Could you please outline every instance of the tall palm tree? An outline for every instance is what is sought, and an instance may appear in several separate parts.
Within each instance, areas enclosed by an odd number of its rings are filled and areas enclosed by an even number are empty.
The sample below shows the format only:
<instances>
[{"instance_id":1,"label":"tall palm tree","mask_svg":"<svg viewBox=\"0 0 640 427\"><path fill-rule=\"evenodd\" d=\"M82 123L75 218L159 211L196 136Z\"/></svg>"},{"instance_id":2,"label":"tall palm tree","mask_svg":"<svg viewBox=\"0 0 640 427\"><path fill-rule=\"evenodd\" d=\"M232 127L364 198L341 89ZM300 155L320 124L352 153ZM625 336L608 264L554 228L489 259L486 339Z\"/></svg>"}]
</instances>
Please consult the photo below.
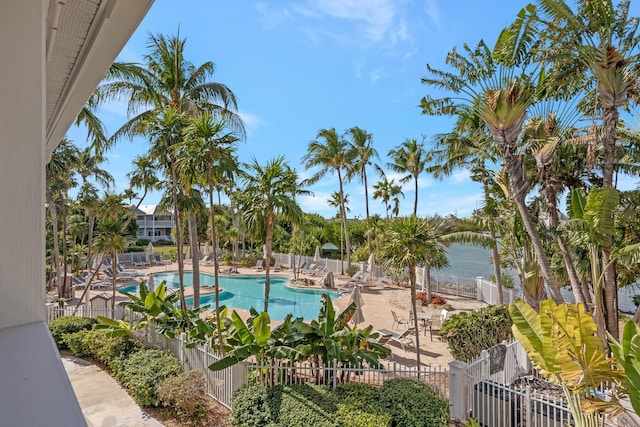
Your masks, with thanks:
<instances>
[{"instance_id":1,"label":"tall palm tree","mask_svg":"<svg viewBox=\"0 0 640 427\"><path fill-rule=\"evenodd\" d=\"M560 82L573 81L572 86L593 88L597 91L602 108L604 133L602 138L603 150L603 186L613 188L616 157L616 146L618 139L619 110L630 102L636 103L638 98L638 77L640 69L640 38L638 31L637 18L629 16L630 1L623 1L614 6L613 0L585 1L577 2L575 11L563 0L540 0L536 3L542 12L540 33L546 46L553 47L545 52L556 70L561 70ZM618 336L617 288L614 265L611 261L612 243L602 246L605 283L604 287L607 328L614 337Z\"/></svg>"},{"instance_id":2,"label":"tall palm tree","mask_svg":"<svg viewBox=\"0 0 640 427\"><path fill-rule=\"evenodd\" d=\"M459 53L455 49L448 54L448 63L453 66L454 71L448 72L435 69L427 65L429 76L422 79L423 84L450 91L454 95L436 99L427 95L421 101L422 114L435 115L452 115L461 113L479 116L488 129L504 163L509 176L510 191L532 243L546 283L555 302L559 304L563 302L560 287L553 273L539 233L528 210L525 199L530 189L525 170L519 138L528 108L532 106L541 92L532 82L536 77L542 88L546 84L544 78L546 74L538 70L537 76L525 67L514 67L515 59L528 54L526 43L520 43L516 40L505 39L505 35L510 32L506 29L493 51L484 42L480 42L477 48L473 50L464 45L464 53ZM512 57L504 57L504 52L509 52Z\"/></svg>"},{"instance_id":3,"label":"tall palm tree","mask_svg":"<svg viewBox=\"0 0 640 427\"><path fill-rule=\"evenodd\" d=\"M64 138L53 153L50 161L46 166L46 185L45 198L52 223L53 245L52 261L56 272L56 280L61 297L66 294L66 279L68 273L67 258L67 241L66 237L62 239L62 257L64 264L60 263L60 238L59 229L63 229L63 236L66 236L67 196L69 190L76 185L73 175L78 156L78 148L69 140ZM59 304L63 305L65 301L61 299Z\"/></svg>"},{"instance_id":4,"label":"tall palm tree","mask_svg":"<svg viewBox=\"0 0 640 427\"><path fill-rule=\"evenodd\" d=\"M87 186L89 177L93 178L96 183L102 185L108 190L115 182L113 176L107 171L99 167L104 160L103 154L97 154L92 145L84 149L79 151L76 166L76 172L82 177L83 186ZM92 203L86 203L85 209L89 223L87 265L87 270L91 275L92 255L92 245L93 233L95 222L93 207ZM103 133L101 132L96 135L97 141L103 141ZM83 120L92 120L89 116ZM84 201L89 202L93 199L89 198ZM91 134L98 131L92 129ZM82 113L79 117L83 117Z\"/></svg>"},{"instance_id":5,"label":"tall palm tree","mask_svg":"<svg viewBox=\"0 0 640 427\"><path fill-rule=\"evenodd\" d=\"M158 164L147 155L137 155L132 162L133 170L127 174L130 184L130 190L142 189L143 193L140 197L138 202L135 207L134 211L136 211L140 206L150 190L160 190L160 182L157 173Z\"/></svg>"},{"instance_id":6,"label":"tall palm tree","mask_svg":"<svg viewBox=\"0 0 640 427\"><path fill-rule=\"evenodd\" d=\"M338 208L338 216L340 219L340 250L341 270L341 274L344 275L344 240L345 231L343 226L342 215L342 205L344 204L344 212L350 212L348 205L348 195L344 195L344 197L341 197L339 192L334 192L331 196L327 201L327 205Z\"/></svg>"},{"instance_id":7,"label":"tall palm tree","mask_svg":"<svg viewBox=\"0 0 640 427\"><path fill-rule=\"evenodd\" d=\"M169 107L159 115L150 117L148 121L144 121L153 144L150 153L151 159L159 162L170 182L171 188L170 188L173 205L174 214L176 219L176 242L178 250L178 269L179 273L181 309L186 312L187 308L184 293L184 260L182 255L183 245L182 233L183 229L182 216L179 203L178 174L178 168L175 148L183 140L183 131L186 126L186 116Z\"/></svg>"},{"instance_id":8,"label":"tall palm tree","mask_svg":"<svg viewBox=\"0 0 640 427\"><path fill-rule=\"evenodd\" d=\"M403 183L413 179L414 183L415 196L414 203L413 215L417 216L418 198L419 189L418 186L419 175L426 170L425 169L428 162L427 154L423 143L418 143L416 139L407 139L397 147L389 150L388 155L392 161L386 164L394 171L405 175L399 181Z\"/></svg>"},{"instance_id":9,"label":"tall palm tree","mask_svg":"<svg viewBox=\"0 0 640 427\"><path fill-rule=\"evenodd\" d=\"M343 178L343 172L347 171L353 160L354 153L349 148L347 142L337 134L335 128L329 129L321 129L318 133L315 140L309 143L307 154L303 156L302 161L304 165L307 169L319 166L322 168L306 181L309 185L317 182L329 172L334 172L338 175L340 197L341 201L341 217L345 234L345 243L347 254L347 269L351 268L351 249L348 228L348 224L344 204L344 197L343 184L346 177Z\"/></svg>"},{"instance_id":10,"label":"tall palm tree","mask_svg":"<svg viewBox=\"0 0 640 427\"><path fill-rule=\"evenodd\" d=\"M235 133L244 137L244 126L238 114L235 95L225 84L209 81L215 71L215 64L209 61L197 66L186 60L185 53L186 39L180 39L179 36L169 37L160 34L149 36L147 47L148 51L144 56L144 65L125 63L113 64L105 78L105 83L98 88L101 99L119 98L128 100L128 111L135 115L118 130L110 139L110 144L122 138L148 134L147 125L152 117L161 115L166 108L170 107L178 113L193 117L200 111L207 111L218 120L224 120Z\"/></svg>"},{"instance_id":11,"label":"tall palm tree","mask_svg":"<svg viewBox=\"0 0 640 427\"><path fill-rule=\"evenodd\" d=\"M386 269L402 269L408 266L409 272L409 279L411 290L411 304L413 313L417 313L416 298L416 269L419 264L427 265L434 259L441 256L444 251L432 238L432 232L430 224L422 218L415 216L401 217L388 223L388 228L385 233L385 237L380 247L381 266ZM416 345L416 358L418 371L421 365L417 316L413 316Z\"/></svg>"},{"instance_id":12,"label":"tall palm tree","mask_svg":"<svg viewBox=\"0 0 640 427\"><path fill-rule=\"evenodd\" d=\"M354 154L353 162L349 169L350 175L357 175L364 187L365 195L365 210L367 222L370 218L369 207L369 200L367 176L367 167L372 165L373 160L379 160L379 155L376 149L372 145L372 135L359 127L352 127L346 132L350 139L350 148ZM370 236L367 240L369 252L372 253L372 246Z\"/></svg>"},{"instance_id":13,"label":"tall palm tree","mask_svg":"<svg viewBox=\"0 0 640 427\"><path fill-rule=\"evenodd\" d=\"M265 166L261 166L255 158L250 163L243 174L243 180L245 184L244 193L248 195L240 209L249 228L258 231L265 239L266 250L264 267L265 273L265 292L264 311L268 312L268 305L270 289L270 263L272 250L273 234L276 223L276 216L288 221L296 221L303 215L299 206L292 197L298 187L298 178L296 172L289 167L284 157L280 156L268 161Z\"/></svg>"},{"instance_id":14,"label":"tall palm tree","mask_svg":"<svg viewBox=\"0 0 640 427\"><path fill-rule=\"evenodd\" d=\"M214 264L215 312L218 331L222 331L220 318L219 287L218 237L213 193L220 182L232 181L239 171L238 161L235 153L237 137L229 133L224 133L226 123L213 120L213 115L204 112L189 120L184 142L178 149L178 162L184 174L190 171L192 184L201 184L208 194L211 229L211 239ZM219 343L220 353L225 352L221 334L219 334Z\"/></svg>"},{"instance_id":15,"label":"tall palm tree","mask_svg":"<svg viewBox=\"0 0 640 427\"><path fill-rule=\"evenodd\" d=\"M127 234L127 221L121 218L115 218L109 215L100 219L97 224L96 237L94 243L94 248L97 253L111 256L114 267L116 262L118 253L124 252L128 247L133 238ZM111 301L111 309L113 314L115 314L115 302L117 274L117 270L115 266L112 270L112 291L113 295Z\"/></svg>"},{"instance_id":16,"label":"tall palm tree","mask_svg":"<svg viewBox=\"0 0 640 427\"><path fill-rule=\"evenodd\" d=\"M391 201L394 201L393 214L397 217L399 210L399 198L401 195L404 199L404 194L400 185L396 184L394 179L388 180L384 174L380 181L373 186L374 190L373 197L375 199L381 199L385 205L386 211L386 216L387 220L390 219L390 212L392 208Z\"/></svg>"}]
</instances>

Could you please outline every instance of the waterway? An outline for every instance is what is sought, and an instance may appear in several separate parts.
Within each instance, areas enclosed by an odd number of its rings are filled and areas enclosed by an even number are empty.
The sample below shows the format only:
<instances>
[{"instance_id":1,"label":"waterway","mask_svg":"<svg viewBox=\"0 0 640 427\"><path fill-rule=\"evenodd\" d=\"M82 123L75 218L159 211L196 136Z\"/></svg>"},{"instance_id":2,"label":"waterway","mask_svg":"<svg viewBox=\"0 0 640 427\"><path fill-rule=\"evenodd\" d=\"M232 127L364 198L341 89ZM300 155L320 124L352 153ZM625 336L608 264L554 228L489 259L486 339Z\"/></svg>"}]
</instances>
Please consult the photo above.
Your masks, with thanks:
<instances>
[{"instance_id":1,"label":"waterway","mask_svg":"<svg viewBox=\"0 0 640 427\"><path fill-rule=\"evenodd\" d=\"M441 280L450 280L462 283L474 284L477 276L488 278L494 275L491 260L491 251L478 246L453 244L447 249L448 253L449 267L445 269L441 269L433 272L432 276ZM621 311L629 313L634 313L636 309L632 299L633 295L640 294L640 288L626 287L619 290L619 307ZM569 288L563 290L563 295L566 301L573 301L573 296ZM516 278L516 274L512 273Z\"/></svg>"}]
</instances>

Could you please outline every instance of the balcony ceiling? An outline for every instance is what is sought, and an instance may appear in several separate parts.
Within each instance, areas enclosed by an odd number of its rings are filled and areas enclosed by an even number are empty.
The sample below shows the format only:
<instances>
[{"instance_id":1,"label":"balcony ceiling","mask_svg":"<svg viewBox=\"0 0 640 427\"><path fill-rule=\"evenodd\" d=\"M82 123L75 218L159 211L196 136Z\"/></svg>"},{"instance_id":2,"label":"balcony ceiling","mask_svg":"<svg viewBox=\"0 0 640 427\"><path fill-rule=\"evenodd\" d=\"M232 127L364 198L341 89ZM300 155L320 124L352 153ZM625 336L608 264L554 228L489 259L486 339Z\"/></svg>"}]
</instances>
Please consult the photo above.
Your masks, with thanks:
<instances>
[{"instance_id":1,"label":"balcony ceiling","mask_svg":"<svg viewBox=\"0 0 640 427\"><path fill-rule=\"evenodd\" d=\"M46 134L47 156L51 154L75 119L86 101L102 79L108 69L146 14L154 0L49 0L46 28Z\"/></svg>"}]
</instances>

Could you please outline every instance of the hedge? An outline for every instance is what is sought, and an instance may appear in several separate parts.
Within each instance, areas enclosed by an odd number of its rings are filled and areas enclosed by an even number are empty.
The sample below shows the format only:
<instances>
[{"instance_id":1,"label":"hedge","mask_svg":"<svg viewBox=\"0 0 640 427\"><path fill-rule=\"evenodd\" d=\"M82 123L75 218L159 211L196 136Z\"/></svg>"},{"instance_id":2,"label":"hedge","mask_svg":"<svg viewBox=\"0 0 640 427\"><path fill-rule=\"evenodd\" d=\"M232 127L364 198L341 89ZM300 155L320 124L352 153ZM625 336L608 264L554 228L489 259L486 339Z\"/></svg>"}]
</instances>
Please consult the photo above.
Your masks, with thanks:
<instances>
[{"instance_id":1,"label":"hedge","mask_svg":"<svg viewBox=\"0 0 640 427\"><path fill-rule=\"evenodd\" d=\"M59 350L64 350L69 348L65 340L65 335L75 333L84 330L91 330L98 320L92 318L69 316L63 316L53 320L49 324L49 328Z\"/></svg>"}]
</instances>

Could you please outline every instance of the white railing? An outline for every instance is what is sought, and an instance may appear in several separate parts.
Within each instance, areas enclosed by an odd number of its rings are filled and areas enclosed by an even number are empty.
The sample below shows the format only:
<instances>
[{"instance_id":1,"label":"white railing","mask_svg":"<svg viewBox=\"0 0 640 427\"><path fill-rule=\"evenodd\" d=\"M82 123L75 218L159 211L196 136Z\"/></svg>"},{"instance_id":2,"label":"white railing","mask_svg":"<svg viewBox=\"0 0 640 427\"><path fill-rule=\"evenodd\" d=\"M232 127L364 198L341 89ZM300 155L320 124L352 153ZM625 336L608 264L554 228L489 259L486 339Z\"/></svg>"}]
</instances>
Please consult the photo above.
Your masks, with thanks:
<instances>
[{"instance_id":1,"label":"white railing","mask_svg":"<svg viewBox=\"0 0 640 427\"><path fill-rule=\"evenodd\" d=\"M499 298L498 289L496 284L481 277L478 276L476 285L477 293L477 299L488 303L489 304L495 305L499 304ZM503 303L508 304L523 296L521 292L515 289L508 289L503 287Z\"/></svg>"},{"instance_id":2,"label":"white railing","mask_svg":"<svg viewBox=\"0 0 640 427\"><path fill-rule=\"evenodd\" d=\"M425 365L419 371L414 367L401 366L395 362L383 362L383 366L379 369L366 366L355 366L338 362L334 360L327 366L320 366L305 362L276 362L272 365L247 364L246 369L246 377L247 384L262 384L266 385L291 384L310 384L325 385L334 388L339 384L348 383L363 383L381 387L384 381L397 378L418 380L427 384L443 399L449 399L449 370L440 366Z\"/></svg>"},{"instance_id":3,"label":"white railing","mask_svg":"<svg viewBox=\"0 0 640 427\"><path fill-rule=\"evenodd\" d=\"M547 382L541 378L533 376L534 372L521 344L516 340L504 343L482 352L481 356L468 364L457 361L451 362L452 393L460 397L452 401L452 419L464 420L474 418L483 426L509 427L513 426L526 427L562 427L573 424L573 418L560 386ZM599 425L606 427L617 425L612 421L602 419ZM544 386L544 392L535 388L535 384Z\"/></svg>"},{"instance_id":4,"label":"white railing","mask_svg":"<svg viewBox=\"0 0 640 427\"><path fill-rule=\"evenodd\" d=\"M63 307L56 305L48 305L46 312L46 320L47 324L51 321L60 317L67 316L96 318L99 316L111 318L120 319L123 317L124 313L120 307L116 306L115 314L110 308L95 308L82 305L76 309L76 305L66 305Z\"/></svg>"}]
</instances>

